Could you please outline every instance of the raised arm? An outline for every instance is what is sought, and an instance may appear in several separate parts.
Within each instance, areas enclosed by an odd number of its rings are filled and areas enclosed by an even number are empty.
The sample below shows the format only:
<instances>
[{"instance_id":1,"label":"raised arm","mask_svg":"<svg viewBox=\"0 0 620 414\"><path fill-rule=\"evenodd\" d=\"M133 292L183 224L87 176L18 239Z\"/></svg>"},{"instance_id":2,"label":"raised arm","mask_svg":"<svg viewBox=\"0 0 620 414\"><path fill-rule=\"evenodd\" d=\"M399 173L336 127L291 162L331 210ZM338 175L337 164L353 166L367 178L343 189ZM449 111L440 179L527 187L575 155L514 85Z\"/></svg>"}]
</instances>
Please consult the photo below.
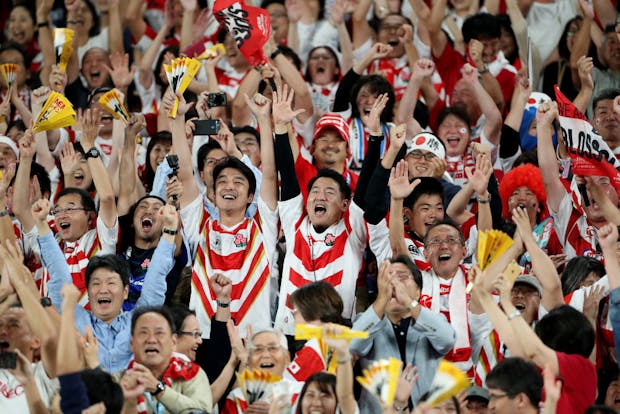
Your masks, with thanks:
<instances>
[{"instance_id":1,"label":"raised arm","mask_svg":"<svg viewBox=\"0 0 620 414\"><path fill-rule=\"evenodd\" d=\"M497 96L494 100L491 96L489 87L490 81L483 80L479 80L478 75L478 70L469 64L465 64L462 70L464 79L473 86L475 96L483 114L486 118L484 130L484 134L489 141L495 146L499 145L499 141L501 129L503 122L501 113L499 108L503 108L503 97L499 88L499 95L501 98L501 105L498 105ZM493 78L497 85L499 87L497 80Z\"/></svg>"},{"instance_id":2,"label":"raised arm","mask_svg":"<svg viewBox=\"0 0 620 414\"><path fill-rule=\"evenodd\" d=\"M407 137L412 137L423 130L413 115L416 105L418 96L422 83L432 75L435 69L435 66L432 60L423 58L415 61L411 68L412 72L411 77L408 84L395 115L395 119L397 123L407 123Z\"/></svg>"},{"instance_id":3,"label":"raised arm","mask_svg":"<svg viewBox=\"0 0 620 414\"><path fill-rule=\"evenodd\" d=\"M119 53L124 53L123 42L123 31L120 10L120 0L108 0L108 50L110 54Z\"/></svg>"},{"instance_id":4,"label":"raised arm","mask_svg":"<svg viewBox=\"0 0 620 414\"><path fill-rule=\"evenodd\" d=\"M409 196L416 186L420 183L419 179L409 183L407 161L401 160L391 171L388 185L389 185L391 199L390 200L389 236L393 257L403 254L408 255L409 253L404 238L403 205L404 199Z\"/></svg>"},{"instance_id":5,"label":"raised arm","mask_svg":"<svg viewBox=\"0 0 620 414\"><path fill-rule=\"evenodd\" d=\"M486 153L481 153L476 158L475 170L470 167L465 167L465 172L468 180L464 187L453 197L446 211L449 217L461 224L470 218L473 214L467 210L467 205L473 194L476 193L478 204L478 214L477 223L478 231L483 231L492 229L492 219L490 205L490 195L488 190L489 180L493 173L493 169L489 155Z\"/></svg>"},{"instance_id":6,"label":"raised arm","mask_svg":"<svg viewBox=\"0 0 620 414\"><path fill-rule=\"evenodd\" d=\"M609 285L610 291L620 287L620 263L617 256L618 238L618 230L616 226L611 224L607 224L598 230L598 237L603 253L605 261L605 268L609 281Z\"/></svg>"},{"instance_id":7,"label":"raised arm","mask_svg":"<svg viewBox=\"0 0 620 414\"><path fill-rule=\"evenodd\" d=\"M145 192L144 187L142 186L137 174L135 159L136 149L136 136L146 125L144 116L140 114L136 114L131 117L124 134L124 142L121 155L119 174L119 193L117 205L119 216L123 216L129 213L131 207Z\"/></svg>"},{"instance_id":8,"label":"raised arm","mask_svg":"<svg viewBox=\"0 0 620 414\"><path fill-rule=\"evenodd\" d=\"M116 224L117 218L117 210L114 192L111 181L103 162L100 157L90 157L86 160L92 174L93 180L99 199L99 209L98 214L107 228L111 228ZM93 110L87 109L84 113L78 116L78 121L82 126L82 133L80 143L85 153L95 146L95 141L100 127L101 119L101 113L97 110Z\"/></svg>"},{"instance_id":9,"label":"raised arm","mask_svg":"<svg viewBox=\"0 0 620 414\"><path fill-rule=\"evenodd\" d=\"M551 137L554 131L554 122L558 113L556 102L545 102L539 106L536 114L538 137L538 161L542 176L545 189L547 196L547 202L550 208L553 212L557 213L561 202L566 193L566 189L561 182L559 176L559 169Z\"/></svg>"},{"instance_id":10,"label":"raised arm","mask_svg":"<svg viewBox=\"0 0 620 414\"><path fill-rule=\"evenodd\" d=\"M172 28L172 18L167 9L164 16L165 18L161 28L144 53L141 60L140 59L138 82L146 89L150 88L152 84L155 80L152 68L159 54L160 49L166 37L170 32ZM133 36L136 41L140 39L141 35L137 38L135 34ZM172 3L170 0L165 3ZM146 25L142 20L141 24ZM135 0L130 1L135 3ZM128 26L131 28L131 24ZM131 2L130 7L132 7Z\"/></svg>"},{"instance_id":11,"label":"raised arm","mask_svg":"<svg viewBox=\"0 0 620 414\"><path fill-rule=\"evenodd\" d=\"M19 143L20 147L20 162L17 170L13 187L13 212L22 225L23 229L27 232L33 228L34 222L30 208L30 198L29 194L30 184L30 176L31 168L36 149L35 138L34 132L29 128L21 138Z\"/></svg>"},{"instance_id":12,"label":"raised arm","mask_svg":"<svg viewBox=\"0 0 620 414\"><path fill-rule=\"evenodd\" d=\"M198 186L193 176L192 160L191 151L187 143L184 116L187 111L191 108L192 104L187 104L182 96L178 96L180 101L176 118L172 120L172 145L173 153L177 154L179 161L179 168L177 176L183 186L183 193L180 199L181 209L192 202L200 194ZM175 95L169 88L163 97L160 111L169 111L172 107L174 103Z\"/></svg>"},{"instance_id":13,"label":"raised arm","mask_svg":"<svg viewBox=\"0 0 620 414\"><path fill-rule=\"evenodd\" d=\"M58 334L58 352L56 356L56 361L58 368L57 375L64 375L79 372L84 368L77 341L76 329L74 324L75 310L78 304L81 294L77 288L71 284L65 284L62 288L61 294L63 299L60 326Z\"/></svg>"},{"instance_id":14,"label":"raised arm","mask_svg":"<svg viewBox=\"0 0 620 414\"><path fill-rule=\"evenodd\" d=\"M448 41L446 34L441 30L441 24L446 14L447 0L433 0L428 25L429 36L430 34L431 50L432 56L439 58L443 53Z\"/></svg>"},{"instance_id":15,"label":"raised arm","mask_svg":"<svg viewBox=\"0 0 620 414\"><path fill-rule=\"evenodd\" d=\"M349 350L348 341L344 339L338 339L332 338L343 332L345 327L331 323L324 325L324 340L327 346L334 351L336 359L338 365L336 373L336 393L338 402L339 412L343 414L355 414L357 411L357 405L353 390L354 381L352 357Z\"/></svg>"},{"instance_id":16,"label":"raised arm","mask_svg":"<svg viewBox=\"0 0 620 414\"><path fill-rule=\"evenodd\" d=\"M592 77L593 68L594 68L593 60L591 57L581 56L577 61L577 71L581 86L578 94L572 103L581 111L585 114L590 102L593 94L594 84Z\"/></svg>"},{"instance_id":17,"label":"raised arm","mask_svg":"<svg viewBox=\"0 0 620 414\"><path fill-rule=\"evenodd\" d=\"M10 164L5 167L3 175L0 181L0 240L11 240L15 239L15 234L13 222L9 214L7 199L7 191L14 176L15 176L16 168L15 164ZM29 230L24 228L26 232L32 230L32 225ZM3 297L2 294L0 294L0 303Z\"/></svg>"},{"instance_id":18,"label":"raised arm","mask_svg":"<svg viewBox=\"0 0 620 414\"><path fill-rule=\"evenodd\" d=\"M352 14L353 31L352 35L354 48L359 48L367 41L373 37L373 31L366 19L369 10L373 0L359 0Z\"/></svg>"},{"instance_id":19,"label":"raised arm","mask_svg":"<svg viewBox=\"0 0 620 414\"><path fill-rule=\"evenodd\" d=\"M591 40L590 30L591 32L592 19L587 13L583 19L581 26L574 36L574 40L570 55L570 64L573 82L576 88L581 87L581 81L578 75L578 68L577 63L580 57L587 56Z\"/></svg>"},{"instance_id":20,"label":"raised arm","mask_svg":"<svg viewBox=\"0 0 620 414\"><path fill-rule=\"evenodd\" d=\"M513 220L517 226L517 230L531 258L533 273L541 283L544 292L543 293L541 303L546 310L551 310L560 305L564 304L560 279L552 260L537 244L532 234L532 230L528 214L525 209L519 207L513 210L512 215Z\"/></svg>"}]
</instances>

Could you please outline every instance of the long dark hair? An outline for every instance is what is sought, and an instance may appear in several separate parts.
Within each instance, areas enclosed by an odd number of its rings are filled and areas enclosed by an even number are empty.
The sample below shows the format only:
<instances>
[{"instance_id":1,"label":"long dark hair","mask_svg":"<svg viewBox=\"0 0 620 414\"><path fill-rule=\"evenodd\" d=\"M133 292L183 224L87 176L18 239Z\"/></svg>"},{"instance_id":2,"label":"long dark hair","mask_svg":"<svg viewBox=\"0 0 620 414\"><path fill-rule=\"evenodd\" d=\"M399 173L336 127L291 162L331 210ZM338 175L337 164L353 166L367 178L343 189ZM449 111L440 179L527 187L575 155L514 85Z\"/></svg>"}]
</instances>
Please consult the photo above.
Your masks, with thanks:
<instances>
[{"instance_id":1,"label":"long dark hair","mask_svg":"<svg viewBox=\"0 0 620 414\"><path fill-rule=\"evenodd\" d=\"M302 402L306 392L310 384L315 383L321 392L334 395L337 400L336 387L336 376L325 372L319 372L309 377L304 384L298 398L298 404L296 414L302 414Z\"/></svg>"}]
</instances>

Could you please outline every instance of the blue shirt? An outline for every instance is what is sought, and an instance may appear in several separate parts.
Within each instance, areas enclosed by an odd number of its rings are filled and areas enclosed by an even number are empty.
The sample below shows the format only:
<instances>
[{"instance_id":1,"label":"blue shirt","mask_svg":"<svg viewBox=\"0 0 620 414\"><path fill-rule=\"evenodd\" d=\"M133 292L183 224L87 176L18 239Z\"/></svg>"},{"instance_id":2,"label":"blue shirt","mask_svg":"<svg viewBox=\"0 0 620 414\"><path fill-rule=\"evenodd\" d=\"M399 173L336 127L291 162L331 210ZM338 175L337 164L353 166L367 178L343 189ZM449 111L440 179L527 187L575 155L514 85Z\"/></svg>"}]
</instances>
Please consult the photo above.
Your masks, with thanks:
<instances>
[{"instance_id":1,"label":"blue shirt","mask_svg":"<svg viewBox=\"0 0 620 414\"><path fill-rule=\"evenodd\" d=\"M98 357L101 364L108 372L113 373L126 368L132 356L130 347L132 311L128 312L121 312L112 322L107 323L99 319L81 306L77 304L75 315L75 324L82 333L87 325L92 328L99 345ZM147 272L141 295L136 304L136 308L143 306L160 306L164 304L166 289L166 276L174 266L174 253L175 245L162 238L159 243L153 255L151 264ZM60 312L62 300L61 290L64 283L72 283L72 278L65 258L53 235L51 231L47 235L38 237L42 262L50 273L49 294L53 303Z\"/></svg>"}]
</instances>

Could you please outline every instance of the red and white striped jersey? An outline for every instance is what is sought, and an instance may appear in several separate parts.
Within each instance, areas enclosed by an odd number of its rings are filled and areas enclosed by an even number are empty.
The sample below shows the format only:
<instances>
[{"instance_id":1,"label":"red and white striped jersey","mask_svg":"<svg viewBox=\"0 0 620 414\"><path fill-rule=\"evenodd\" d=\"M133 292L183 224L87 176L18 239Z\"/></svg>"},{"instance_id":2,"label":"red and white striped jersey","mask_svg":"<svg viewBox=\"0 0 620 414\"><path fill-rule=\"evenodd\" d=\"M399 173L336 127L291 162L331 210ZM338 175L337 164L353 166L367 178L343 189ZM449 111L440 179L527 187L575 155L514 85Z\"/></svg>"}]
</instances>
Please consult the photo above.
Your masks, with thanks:
<instances>
[{"instance_id":1,"label":"red and white striped jersey","mask_svg":"<svg viewBox=\"0 0 620 414\"><path fill-rule=\"evenodd\" d=\"M300 194L290 200L279 202L279 210L282 226L287 243L287 250L283 266L278 309L275 323L276 327L288 335L294 335L294 320L289 303L288 298L297 289L314 281L325 281L332 284L343 300L343 317L351 319L355 310L355 290L357 277L362 267L363 253L367 243L368 232L362 211L353 201L340 220L321 233L316 232L305 212L302 195Z\"/></svg>"},{"instance_id":2,"label":"red and white striped jersey","mask_svg":"<svg viewBox=\"0 0 620 414\"><path fill-rule=\"evenodd\" d=\"M59 244L67 262L72 277L73 283L80 291L82 295L79 302L82 306L87 307L88 303L88 297L85 276L85 272L90 258L95 255L116 254L119 229L117 220L113 228L107 228L99 216L96 221L96 229L89 230L76 241L70 242L59 240ZM48 284L50 275L46 268L44 268L41 278L40 289L42 296L48 296Z\"/></svg>"},{"instance_id":3,"label":"red and white striped jersey","mask_svg":"<svg viewBox=\"0 0 620 414\"><path fill-rule=\"evenodd\" d=\"M576 256L587 256L602 259L601 255L597 253L596 244L596 228L589 223L585 214L581 209L575 206L571 193L567 192L562 199L557 212L552 211L549 206L549 210L553 218L557 236L563 248L567 261Z\"/></svg>"},{"instance_id":4,"label":"red and white striped jersey","mask_svg":"<svg viewBox=\"0 0 620 414\"><path fill-rule=\"evenodd\" d=\"M335 354L330 350L322 339L309 339L306 343L303 348L298 351L295 355L295 359L289 364L285 370L283 377L294 381L304 382L313 374L324 371L328 371L328 368L336 368L332 365L336 364ZM328 372L335 373L335 369Z\"/></svg>"},{"instance_id":5,"label":"red and white striped jersey","mask_svg":"<svg viewBox=\"0 0 620 414\"><path fill-rule=\"evenodd\" d=\"M235 226L226 227L210 216L205 208L202 194L180 211L186 235L193 253L194 261L190 304L190 308L194 309L205 338L210 336L211 318L217 310L216 297L208 281L215 274L220 273L231 279L233 283L230 306L231 316L239 327L241 334L245 334L247 325L251 325L255 332L271 327L270 300L270 278L274 261L277 233L277 213L270 210L259 196L257 214L251 218L246 218Z\"/></svg>"}]
</instances>

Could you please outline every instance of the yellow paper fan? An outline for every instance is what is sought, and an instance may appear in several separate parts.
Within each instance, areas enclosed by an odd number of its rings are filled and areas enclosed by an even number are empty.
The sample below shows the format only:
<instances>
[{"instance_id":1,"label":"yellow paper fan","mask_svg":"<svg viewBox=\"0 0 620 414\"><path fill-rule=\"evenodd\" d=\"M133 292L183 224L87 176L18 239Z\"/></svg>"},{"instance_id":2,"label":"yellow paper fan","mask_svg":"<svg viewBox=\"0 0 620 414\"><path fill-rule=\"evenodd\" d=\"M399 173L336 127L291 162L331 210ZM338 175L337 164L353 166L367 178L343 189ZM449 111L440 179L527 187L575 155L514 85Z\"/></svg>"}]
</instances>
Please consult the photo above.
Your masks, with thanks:
<instances>
[{"instance_id":1,"label":"yellow paper fan","mask_svg":"<svg viewBox=\"0 0 620 414\"><path fill-rule=\"evenodd\" d=\"M0 69L7 84L9 89L12 87L15 80L17 69L17 64L11 63L8 63L0 65Z\"/></svg>"},{"instance_id":2,"label":"yellow paper fan","mask_svg":"<svg viewBox=\"0 0 620 414\"><path fill-rule=\"evenodd\" d=\"M105 110L111 114L116 118L121 120L127 125L129 121L129 114L122 102L122 99L118 90L115 88L105 93L105 94L100 97L98 101Z\"/></svg>"},{"instance_id":3,"label":"yellow paper fan","mask_svg":"<svg viewBox=\"0 0 620 414\"><path fill-rule=\"evenodd\" d=\"M295 327L295 339L300 340L306 340L315 338L318 339L323 338L324 332L322 327L304 324L297 324ZM342 327L345 328L342 333L334 338L341 339L345 339L349 340L356 339L364 339L369 337L369 333L365 331L354 331L347 327Z\"/></svg>"},{"instance_id":4,"label":"yellow paper fan","mask_svg":"<svg viewBox=\"0 0 620 414\"><path fill-rule=\"evenodd\" d=\"M478 266L483 270L496 260L499 257L512 245L513 241L507 234L498 230L490 230L488 231L479 232L477 251Z\"/></svg>"},{"instance_id":5,"label":"yellow paper fan","mask_svg":"<svg viewBox=\"0 0 620 414\"><path fill-rule=\"evenodd\" d=\"M62 28L58 28L54 30L54 48L56 57L56 61L58 65L61 72L65 73L67 65L70 59L73 49L73 44L74 32L72 29Z\"/></svg>"},{"instance_id":6,"label":"yellow paper fan","mask_svg":"<svg viewBox=\"0 0 620 414\"><path fill-rule=\"evenodd\" d=\"M402 361L395 358L390 358L373 362L368 368L363 370L363 376L357 376L358 382L363 386L381 402L388 405L392 405L402 365Z\"/></svg>"},{"instance_id":7,"label":"yellow paper fan","mask_svg":"<svg viewBox=\"0 0 620 414\"><path fill-rule=\"evenodd\" d=\"M432 383L427 402L431 407L436 405L449 398L456 395L470 386L471 383L465 374L454 364L443 359L440 363Z\"/></svg>"},{"instance_id":8,"label":"yellow paper fan","mask_svg":"<svg viewBox=\"0 0 620 414\"><path fill-rule=\"evenodd\" d=\"M164 69L171 88L177 93L183 94L202 65L198 59L182 57L173 60L170 65L164 65ZM168 114L168 116L175 119L179 102L177 97L172 108Z\"/></svg>"},{"instance_id":9,"label":"yellow paper fan","mask_svg":"<svg viewBox=\"0 0 620 414\"><path fill-rule=\"evenodd\" d=\"M70 126L75 124L75 112L72 105L65 96L53 90L43 106L37 118L33 127L33 132L41 132Z\"/></svg>"},{"instance_id":10,"label":"yellow paper fan","mask_svg":"<svg viewBox=\"0 0 620 414\"><path fill-rule=\"evenodd\" d=\"M226 51L225 47L222 43L218 43L208 48L202 53L198 56L195 58L201 60L206 59L210 59L215 57L219 54L222 55L226 53Z\"/></svg>"},{"instance_id":11,"label":"yellow paper fan","mask_svg":"<svg viewBox=\"0 0 620 414\"><path fill-rule=\"evenodd\" d=\"M251 404L257 401L266 401L269 386L274 383L278 382L282 379L280 377L270 372L261 370L249 370L247 369L237 374L238 384L242 391L248 404Z\"/></svg>"}]
</instances>

